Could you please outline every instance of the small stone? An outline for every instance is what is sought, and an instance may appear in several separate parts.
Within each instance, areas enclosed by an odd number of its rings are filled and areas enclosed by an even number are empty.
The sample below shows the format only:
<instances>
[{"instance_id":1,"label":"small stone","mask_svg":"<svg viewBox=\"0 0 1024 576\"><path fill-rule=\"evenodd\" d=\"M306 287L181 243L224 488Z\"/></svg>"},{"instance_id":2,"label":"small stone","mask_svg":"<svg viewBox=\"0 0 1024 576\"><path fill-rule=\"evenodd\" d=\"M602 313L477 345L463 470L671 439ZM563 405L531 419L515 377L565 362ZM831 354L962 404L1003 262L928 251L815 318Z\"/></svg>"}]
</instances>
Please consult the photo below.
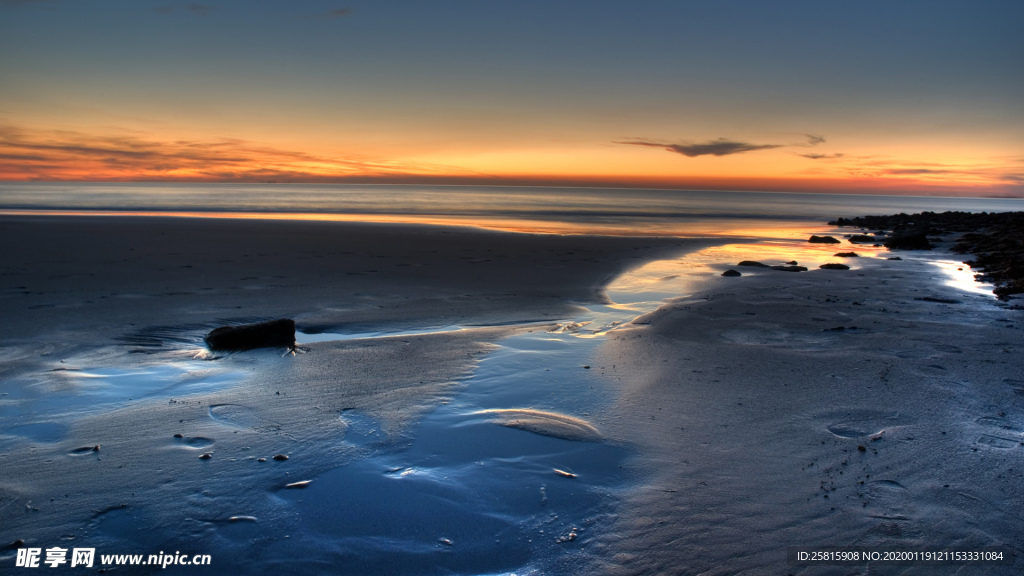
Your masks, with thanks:
<instances>
[{"instance_id":1,"label":"small stone","mask_svg":"<svg viewBox=\"0 0 1024 576\"><path fill-rule=\"evenodd\" d=\"M173 437L179 439L183 438L183 434L179 433L177 433L173 435Z\"/></svg>"},{"instance_id":2,"label":"small stone","mask_svg":"<svg viewBox=\"0 0 1024 576\"><path fill-rule=\"evenodd\" d=\"M867 448L863 445L858 445L856 449L860 452L866 452Z\"/></svg>"},{"instance_id":3,"label":"small stone","mask_svg":"<svg viewBox=\"0 0 1024 576\"><path fill-rule=\"evenodd\" d=\"M841 241L831 236L819 236L813 235L809 238L808 242L813 243L841 243Z\"/></svg>"},{"instance_id":4,"label":"small stone","mask_svg":"<svg viewBox=\"0 0 1024 576\"><path fill-rule=\"evenodd\" d=\"M728 277L739 277L743 274L735 270L730 269L722 273L721 276Z\"/></svg>"},{"instance_id":5,"label":"small stone","mask_svg":"<svg viewBox=\"0 0 1024 576\"><path fill-rule=\"evenodd\" d=\"M262 457L257 459L257 462L266 462L266 458L265 458Z\"/></svg>"},{"instance_id":6,"label":"small stone","mask_svg":"<svg viewBox=\"0 0 1024 576\"><path fill-rule=\"evenodd\" d=\"M583 368L585 369L589 369L592 367L589 365L583 365Z\"/></svg>"},{"instance_id":7,"label":"small stone","mask_svg":"<svg viewBox=\"0 0 1024 576\"><path fill-rule=\"evenodd\" d=\"M902 260L902 258L897 256L898 257L891 257L887 258L887 260L894 261L898 261Z\"/></svg>"},{"instance_id":8,"label":"small stone","mask_svg":"<svg viewBox=\"0 0 1024 576\"><path fill-rule=\"evenodd\" d=\"M272 457L274 460L279 461L284 461L289 459L290 458L286 455L282 454L277 454Z\"/></svg>"},{"instance_id":9,"label":"small stone","mask_svg":"<svg viewBox=\"0 0 1024 576\"><path fill-rule=\"evenodd\" d=\"M203 460L207 460L212 458L212 454L210 453L205 453L201 455L200 454L199 459Z\"/></svg>"},{"instance_id":10,"label":"small stone","mask_svg":"<svg viewBox=\"0 0 1024 576\"><path fill-rule=\"evenodd\" d=\"M834 254L835 257L860 257L858 256L860 255L855 252L842 252Z\"/></svg>"},{"instance_id":11,"label":"small stone","mask_svg":"<svg viewBox=\"0 0 1024 576\"><path fill-rule=\"evenodd\" d=\"M827 263L819 266L820 269L850 270L850 267L844 264L835 263Z\"/></svg>"}]
</instances>

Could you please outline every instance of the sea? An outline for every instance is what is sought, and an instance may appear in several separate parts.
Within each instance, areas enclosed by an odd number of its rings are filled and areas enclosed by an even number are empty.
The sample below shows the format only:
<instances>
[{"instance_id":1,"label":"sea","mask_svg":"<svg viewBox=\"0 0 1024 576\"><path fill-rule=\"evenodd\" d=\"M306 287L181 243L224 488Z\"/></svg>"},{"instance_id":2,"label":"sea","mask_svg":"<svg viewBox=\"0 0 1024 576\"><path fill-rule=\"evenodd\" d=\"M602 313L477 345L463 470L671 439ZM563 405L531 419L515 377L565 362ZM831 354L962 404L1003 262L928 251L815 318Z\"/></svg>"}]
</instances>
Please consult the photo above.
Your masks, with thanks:
<instances>
[{"instance_id":1,"label":"sea","mask_svg":"<svg viewBox=\"0 0 1024 576\"><path fill-rule=\"evenodd\" d=\"M822 223L841 217L934 211L999 212L1024 210L1024 198L984 198L693 190L475 186L308 184L104 183L0 182L0 214L111 214L163 216L400 222L471 226L532 233L679 236L730 234L742 230Z\"/></svg>"}]
</instances>

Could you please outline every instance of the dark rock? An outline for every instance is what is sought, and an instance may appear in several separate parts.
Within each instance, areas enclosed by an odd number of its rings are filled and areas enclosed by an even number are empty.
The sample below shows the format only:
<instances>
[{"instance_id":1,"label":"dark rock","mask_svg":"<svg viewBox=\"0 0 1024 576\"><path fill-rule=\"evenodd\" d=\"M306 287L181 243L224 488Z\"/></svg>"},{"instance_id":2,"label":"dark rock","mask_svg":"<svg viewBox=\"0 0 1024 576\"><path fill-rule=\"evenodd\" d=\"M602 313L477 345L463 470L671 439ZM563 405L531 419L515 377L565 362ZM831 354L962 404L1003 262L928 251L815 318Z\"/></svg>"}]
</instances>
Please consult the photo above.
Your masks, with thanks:
<instances>
[{"instance_id":1,"label":"dark rock","mask_svg":"<svg viewBox=\"0 0 1024 576\"><path fill-rule=\"evenodd\" d=\"M279 461L285 461L289 459L290 458L286 455L282 454L276 454L273 458L274 460Z\"/></svg>"},{"instance_id":2,"label":"dark rock","mask_svg":"<svg viewBox=\"0 0 1024 576\"><path fill-rule=\"evenodd\" d=\"M906 234L893 236L884 245L891 250L895 249L908 250L929 250L933 248L924 233L908 233Z\"/></svg>"},{"instance_id":3,"label":"dark rock","mask_svg":"<svg viewBox=\"0 0 1024 576\"><path fill-rule=\"evenodd\" d=\"M819 266L819 268L824 269L844 270L848 270L851 268L845 264L835 263L827 263Z\"/></svg>"},{"instance_id":4,"label":"dark rock","mask_svg":"<svg viewBox=\"0 0 1024 576\"><path fill-rule=\"evenodd\" d=\"M798 265L798 262L796 261L790 261L785 263L787 265L794 265L792 266Z\"/></svg>"},{"instance_id":5,"label":"dark rock","mask_svg":"<svg viewBox=\"0 0 1024 576\"><path fill-rule=\"evenodd\" d=\"M721 276L730 277L739 277L743 274L735 270L730 269L722 273Z\"/></svg>"},{"instance_id":6,"label":"dark rock","mask_svg":"<svg viewBox=\"0 0 1024 576\"><path fill-rule=\"evenodd\" d=\"M819 236L813 235L809 238L808 242L813 243L841 243L841 241L831 236Z\"/></svg>"},{"instance_id":7,"label":"dark rock","mask_svg":"<svg viewBox=\"0 0 1024 576\"><path fill-rule=\"evenodd\" d=\"M264 347L275 347L280 346L291 347L295 346L295 322L290 319L280 319L262 323L237 326L228 326L216 328L206 336L205 340L210 350L241 351Z\"/></svg>"},{"instance_id":8,"label":"dark rock","mask_svg":"<svg viewBox=\"0 0 1024 576\"><path fill-rule=\"evenodd\" d=\"M896 256L898 257L891 257L887 258L887 260L894 261L901 261L902 259L903 258Z\"/></svg>"},{"instance_id":9,"label":"dark rock","mask_svg":"<svg viewBox=\"0 0 1024 576\"><path fill-rule=\"evenodd\" d=\"M769 267L774 270L790 272L798 272L807 271L808 269L802 266L795 266L779 265Z\"/></svg>"},{"instance_id":10,"label":"dark rock","mask_svg":"<svg viewBox=\"0 0 1024 576\"><path fill-rule=\"evenodd\" d=\"M873 243L877 242L878 238L873 235L866 235L861 234L857 235L853 235L849 237L848 241L852 243Z\"/></svg>"},{"instance_id":11,"label":"dark rock","mask_svg":"<svg viewBox=\"0 0 1024 576\"><path fill-rule=\"evenodd\" d=\"M770 266L759 262L753 261L741 261L737 266L758 267L765 268L769 268Z\"/></svg>"},{"instance_id":12,"label":"dark rock","mask_svg":"<svg viewBox=\"0 0 1024 576\"><path fill-rule=\"evenodd\" d=\"M837 253L833 255L836 257L859 257L859 254L858 254L854 252L840 252L842 253Z\"/></svg>"}]
</instances>

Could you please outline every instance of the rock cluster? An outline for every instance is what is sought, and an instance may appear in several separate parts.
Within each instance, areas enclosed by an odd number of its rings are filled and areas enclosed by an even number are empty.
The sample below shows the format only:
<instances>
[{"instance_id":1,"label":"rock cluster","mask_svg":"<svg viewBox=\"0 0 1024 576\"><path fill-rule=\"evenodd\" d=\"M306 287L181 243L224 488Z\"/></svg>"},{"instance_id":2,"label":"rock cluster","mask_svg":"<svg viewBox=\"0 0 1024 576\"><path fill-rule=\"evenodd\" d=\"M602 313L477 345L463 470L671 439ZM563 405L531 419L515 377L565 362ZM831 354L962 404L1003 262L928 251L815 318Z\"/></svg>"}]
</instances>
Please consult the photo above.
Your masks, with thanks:
<instances>
[{"instance_id":1,"label":"rock cluster","mask_svg":"<svg viewBox=\"0 0 1024 576\"><path fill-rule=\"evenodd\" d=\"M901 214L885 216L868 216L849 219L841 218L828 224L892 231L892 235L886 246L892 249L918 249L925 246L931 247L928 236L950 233L961 234L952 248L953 253L972 254L976 257L965 263L981 272L975 276L979 280L993 283L997 286L994 292L999 298L1004 299L1013 294L1024 293L1024 212L986 213L947 212L941 213L923 212L918 214Z\"/></svg>"}]
</instances>

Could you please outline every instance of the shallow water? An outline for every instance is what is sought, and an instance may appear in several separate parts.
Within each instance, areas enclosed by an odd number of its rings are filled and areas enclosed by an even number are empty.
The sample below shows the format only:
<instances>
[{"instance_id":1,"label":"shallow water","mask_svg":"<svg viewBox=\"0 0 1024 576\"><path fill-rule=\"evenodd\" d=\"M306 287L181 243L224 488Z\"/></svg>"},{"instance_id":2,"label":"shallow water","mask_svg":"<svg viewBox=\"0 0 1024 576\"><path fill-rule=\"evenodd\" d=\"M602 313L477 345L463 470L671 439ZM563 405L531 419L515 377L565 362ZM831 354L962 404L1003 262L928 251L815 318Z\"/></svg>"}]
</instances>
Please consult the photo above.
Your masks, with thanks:
<instances>
[{"instance_id":1,"label":"shallow water","mask_svg":"<svg viewBox=\"0 0 1024 576\"><path fill-rule=\"evenodd\" d=\"M278 496L304 520L291 541L274 545L278 555L300 558L304 570L354 574L383 571L392 574L488 573L546 573L562 571L587 554L587 547L607 523L619 494L635 486L638 479L624 472L634 448L611 442L581 442L558 437L558 429L542 434L497 425L491 411L528 408L583 418L600 430L617 393L601 375L612 373L615 367L595 364L595 352L606 334L658 308L666 299L687 297L729 262L753 256L772 265L794 258L811 267L834 259L835 247L810 246L804 242L772 240L765 242L712 248L677 259L652 262L620 277L606 291L614 304L589 306L585 314L560 322L556 330L535 330L500 341L500 348L483 358L459 394L424 418L410 434L412 441L401 450L382 450L321 475L304 491L282 491ZM380 441L374 420L347 412L341 416L350 426L345 440L372 445ZM870 422L844 422L829 431L844 438ZM862 259L883 258L889 253L870 247L857 247ZM363 333L336 337L381 337L394 333ZM250 571L273 571L268 565L252 565ZM787 274L782 272L754 270L753 274ZM446 325L437 332L460 328Z\"/></svg>"},{"instance_id":2,"label":"shallow water","mask_svg":"<svg viewBox=\"0 0 1024 576\"><path fill-rule=\"evenodd\" d=\"M837 259L831 254L852 248L809 245L802 240L773 237L757 242L716 247L675 259L652 262L624 274L606 289L612 304L588 306L586 314L561 321L555 331L541 328L500 341L499 348L482 358L457 395L422 419L408 434L409 441L398 447L384 440L380 422L356 411L342 411L337 417L345 424L344 442L356 456L327 471L289 481L313 480L305 489L279 489L268 494L257 522L197 519L204 529L168 527L140 533L140 527L158 524L159 512L137 508L100 511L90 527L93 537L151 551L167 547L171 539L185 544L212 536L219 564L235 566L247 573L275 573L283 569L305 573L475 574L569 572L606 524L619 495L640 481L624 471L634 447L608 442L584 442L562 438L555 426L543 434L496 424L493 410L533 409L585 419L601 431L617 393L602 376L616 368L597 364L595 353L602 336L658 308L668 298L686 298L739 260L755 259L771 265L796 260L818 274L817 265ZM16 409L0 405L6 423L4 441L52 443L64 439L74 418L142 399L168 400L244 384L246 375L217 367L217 363L181 354L171 363L129 368L111 367L88 355L57 376L68 387L56 393L30 381L18 388L31 400ZM463 329L457 325L397 332L371 331L299 334L300 344L345 339L410 336ZM257 428L252 411L234 403L209 406L209 417L229 429ZM875 430L868 424L845 416L828 430L839 439ZM287 538L268 538L266 518L283 518ZM935 272L963 284L965 274L939 262ZM856 246L861 259L884 258L889 254L876 248ZM770 270L737 268L746 274L788 274ZM221 478L221 482L243 489L242 480ZM204 491L189 499L215 498ZM857 269L858 258L841 260ZM180 352L195 352L184 342Z\"/></svg>"}]
</instances>

